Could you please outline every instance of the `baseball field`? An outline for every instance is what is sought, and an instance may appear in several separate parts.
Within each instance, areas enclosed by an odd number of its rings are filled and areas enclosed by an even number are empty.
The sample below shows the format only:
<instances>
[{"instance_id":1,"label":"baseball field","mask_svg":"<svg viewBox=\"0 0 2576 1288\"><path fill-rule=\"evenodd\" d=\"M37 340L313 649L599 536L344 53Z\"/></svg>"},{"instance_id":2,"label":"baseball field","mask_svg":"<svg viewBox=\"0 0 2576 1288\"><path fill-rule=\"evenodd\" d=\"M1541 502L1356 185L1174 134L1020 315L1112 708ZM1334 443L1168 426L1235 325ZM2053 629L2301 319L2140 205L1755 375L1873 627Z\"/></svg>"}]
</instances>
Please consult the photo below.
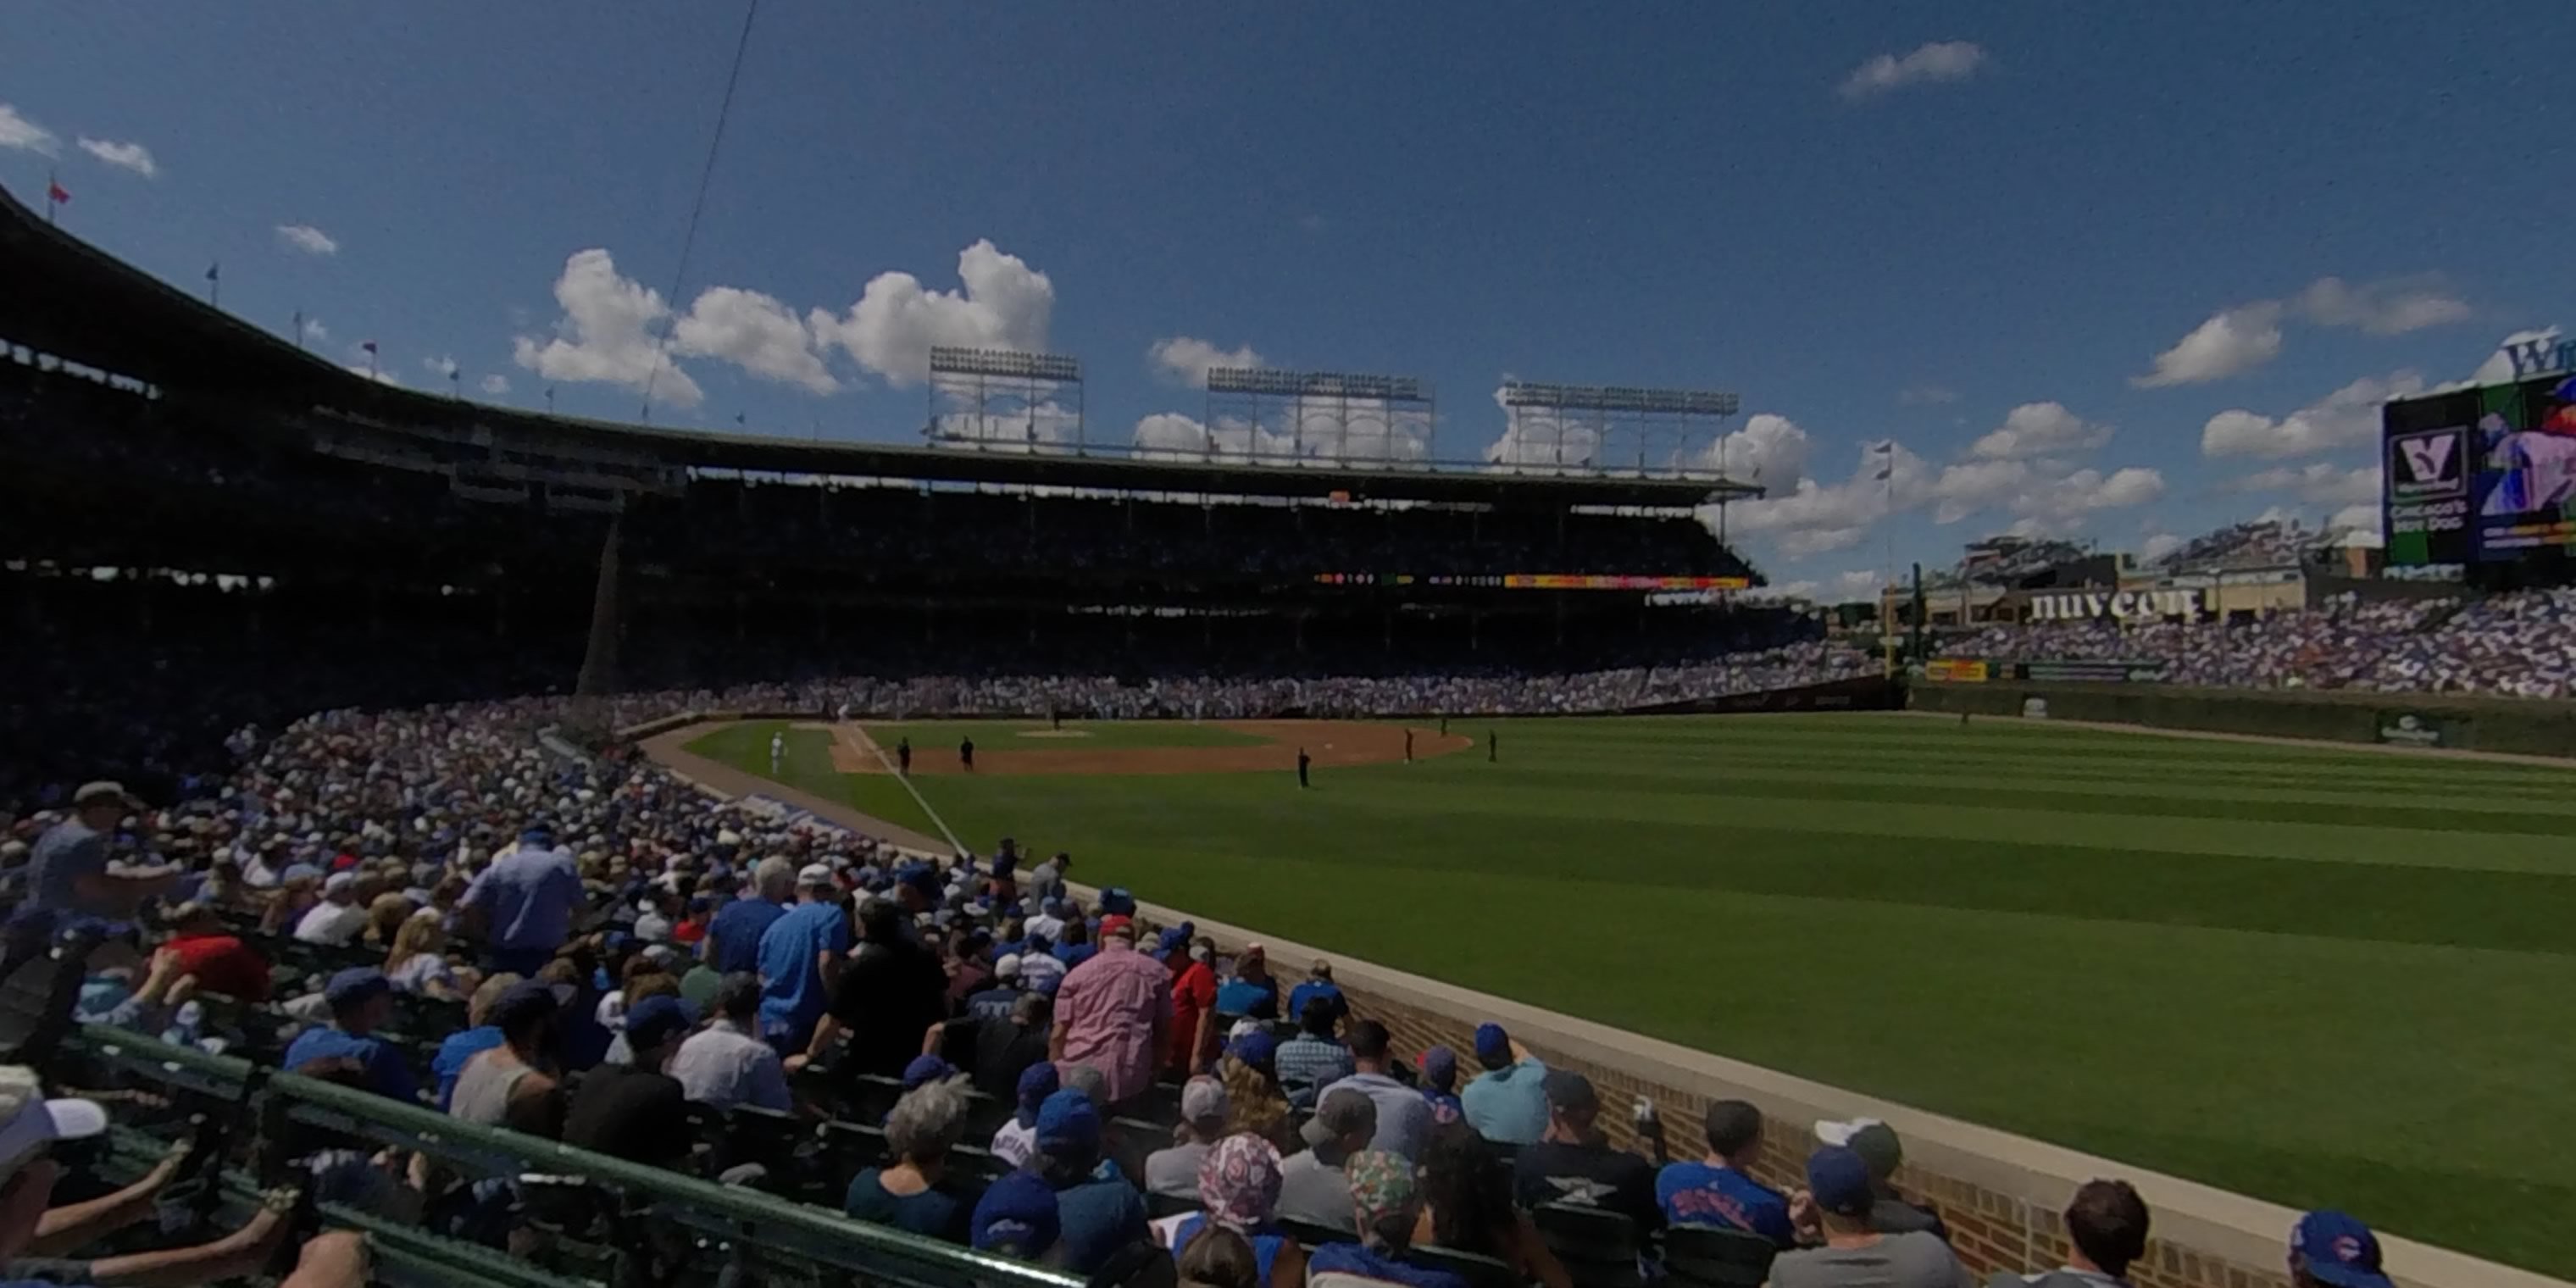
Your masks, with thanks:
<instances>
[{"instance_id":1,"label":"baseball field","mask_svg":"<svg viewBox=\"0 0 2576 1288\"><path fill-rule=\"evenodd\" d=\"M778 778L919 831L937 828L864 746L913 745L920 797L979 852L1007 833L1033 851L1072 850L1083 879L1363 958L2295 1206L2340 1205L2384 1228L2564 1276L2576 1269L2562 1230L2576 1206L2576 1131L2567 1114L2576 1037L2576 771L2554 767L1906 716L1758 716L1456 722L1449 740L1422 726L1407 764L1397 726L1233 727L1008 723L791 727ZM700 736L688 750L766 776L774 721ZM1291 740L1317 758L1312 789L1297 787ZM979 767L962 773L955 743L972 735Z\"/></svg>"}]
</instances>

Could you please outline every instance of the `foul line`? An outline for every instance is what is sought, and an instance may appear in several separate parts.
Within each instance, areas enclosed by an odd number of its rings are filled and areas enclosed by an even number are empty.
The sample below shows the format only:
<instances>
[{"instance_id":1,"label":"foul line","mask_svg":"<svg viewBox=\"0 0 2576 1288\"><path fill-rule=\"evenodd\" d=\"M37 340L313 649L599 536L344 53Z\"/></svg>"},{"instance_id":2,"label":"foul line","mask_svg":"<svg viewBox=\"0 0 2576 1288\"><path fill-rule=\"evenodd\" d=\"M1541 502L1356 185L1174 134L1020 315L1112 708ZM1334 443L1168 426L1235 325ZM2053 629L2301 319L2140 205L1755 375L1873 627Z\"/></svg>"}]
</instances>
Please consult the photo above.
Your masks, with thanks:
<instances>
[{"instance_id":1,"label":"foul line","mask_svg":"<svg viewBox=\"0 0 2576 1288\"><path fill-rule=\"evenodd\" d=\"M924 798L907 774L902 773L865 731L863 725L855 721L844 721L836 728L877 758L887 774L897 780L950 844L954 853L962 857L970 853L944 819Z\"/></svg>"}]
</instances>

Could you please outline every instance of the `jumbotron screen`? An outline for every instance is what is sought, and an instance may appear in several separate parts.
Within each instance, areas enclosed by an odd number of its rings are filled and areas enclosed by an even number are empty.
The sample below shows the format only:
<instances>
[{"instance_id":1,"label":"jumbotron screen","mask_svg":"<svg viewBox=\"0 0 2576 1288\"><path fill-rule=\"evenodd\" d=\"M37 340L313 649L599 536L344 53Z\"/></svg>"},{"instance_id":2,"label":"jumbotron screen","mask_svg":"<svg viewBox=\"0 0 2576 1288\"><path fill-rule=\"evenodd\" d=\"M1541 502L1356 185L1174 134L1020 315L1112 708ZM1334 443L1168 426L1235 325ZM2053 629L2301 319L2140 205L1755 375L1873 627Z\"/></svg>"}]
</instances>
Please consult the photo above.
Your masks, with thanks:
<instances>
[{"instance_id":1,"label":"jumbotron screen","mask_svg":"<svg viewBox=\"0 0 2576 1288\"><path fill-rule=\"evenodd\" d=\"M2393 566L2510 561L2540 550L2576 550L2576 373L2558 372L2512 383L2485 386L2388 403L2383 414L2386 561Z\"/></svg>"}]
</instances>

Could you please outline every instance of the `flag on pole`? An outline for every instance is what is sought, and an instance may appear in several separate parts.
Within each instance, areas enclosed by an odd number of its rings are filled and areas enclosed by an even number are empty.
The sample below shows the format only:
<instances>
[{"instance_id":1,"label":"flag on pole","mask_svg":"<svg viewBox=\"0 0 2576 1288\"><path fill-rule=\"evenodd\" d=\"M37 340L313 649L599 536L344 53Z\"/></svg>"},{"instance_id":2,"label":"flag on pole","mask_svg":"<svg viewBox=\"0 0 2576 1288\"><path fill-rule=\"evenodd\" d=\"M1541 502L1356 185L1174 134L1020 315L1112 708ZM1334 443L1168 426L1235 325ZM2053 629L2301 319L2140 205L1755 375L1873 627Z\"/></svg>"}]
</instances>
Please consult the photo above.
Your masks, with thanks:
<instances>
[{"instance_id":1,"label":"flag on pole","mask_svg":"<svg viewBox=\"0 0 2576 1288\"><path fill-rule=\"evenodd\" d=\"M377 354L379 352L377 342L371 340L362 342L361 346L362 350L372 355Z\"/></svg>"},{"instance_id":2,"label":"flag on pole","mask_svg":"<svg viewBox=\"0 0 2576 1288\"><path fill-rule=\"evenodd\" d=\"M220 281L219 261L211 262L204 278L211 283Z\"/></svg>"},{"instance_id":3,"label":"flag on pole","mask_svg":"<svg viewBox=\"0 0 2576 1288\"><path fill-rule=\"evenodd\" d=\"M1875 481L1886 482L1892 480L1894 440L1885 440L1871 449L1879 459L1874 477Z\"/></svg>"},{"instance_id":4,"label":"flag on pole","mask_svg":"<svg viewBox=\"0 0 2576 1288\"><path fill-rule=\"evenodd\" d=\"M58 183L49 177L48 186L48 198L51 203L58 205L67 203L71 198L72 194Z\"/></svg>"}]
</instances>

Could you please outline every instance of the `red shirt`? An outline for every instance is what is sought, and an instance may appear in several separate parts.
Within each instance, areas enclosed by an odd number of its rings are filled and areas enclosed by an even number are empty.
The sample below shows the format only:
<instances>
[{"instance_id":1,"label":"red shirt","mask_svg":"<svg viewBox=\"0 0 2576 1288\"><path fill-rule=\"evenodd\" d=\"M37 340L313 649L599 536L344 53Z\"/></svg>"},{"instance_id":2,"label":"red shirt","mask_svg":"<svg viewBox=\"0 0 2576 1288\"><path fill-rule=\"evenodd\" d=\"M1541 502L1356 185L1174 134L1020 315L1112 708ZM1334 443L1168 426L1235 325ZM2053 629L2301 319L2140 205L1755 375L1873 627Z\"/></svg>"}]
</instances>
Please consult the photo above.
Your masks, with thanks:
<instances>
[{"instance_id":1,"label":"red shirt","mask_svg":"<svg viewBox=\"0 0 2576 1288\"><path fill-rule=\"evenodd\" d=\"M707 920L699 917L692 917L675 925L671 931L672 938L675 942L683 944L696 944L703 940L707 933L708 927Z\"/></svg>"},{"instance_id":2,"label":"red shirt","mask_svg":"<svg viewBox=\"0 0 2576 1288\"><path fill-rule=\"evenodd\" d=\"M1167 1059L1169 1066L1185 1072L1193 1071L1199 1028L1209 1022L1216 998L1217 984L1212 968L1205 962L1191 961L1173 982L1171 991L1173 1019Z\"/></svg>"},{"instance_id":3,"label":"red shirt","mask_svg":"<svg viewBox=\"0 0 2576 1288\"><path fill-rule=\"evenodd\" d=\"M213 934L175 937L163 946L177 956L183 974L194 975L200 989L229 996L248 1002L263 1002L269 997L270 968L268 963L238 938L230 935Z\"/></svg>"}]
</instances>

